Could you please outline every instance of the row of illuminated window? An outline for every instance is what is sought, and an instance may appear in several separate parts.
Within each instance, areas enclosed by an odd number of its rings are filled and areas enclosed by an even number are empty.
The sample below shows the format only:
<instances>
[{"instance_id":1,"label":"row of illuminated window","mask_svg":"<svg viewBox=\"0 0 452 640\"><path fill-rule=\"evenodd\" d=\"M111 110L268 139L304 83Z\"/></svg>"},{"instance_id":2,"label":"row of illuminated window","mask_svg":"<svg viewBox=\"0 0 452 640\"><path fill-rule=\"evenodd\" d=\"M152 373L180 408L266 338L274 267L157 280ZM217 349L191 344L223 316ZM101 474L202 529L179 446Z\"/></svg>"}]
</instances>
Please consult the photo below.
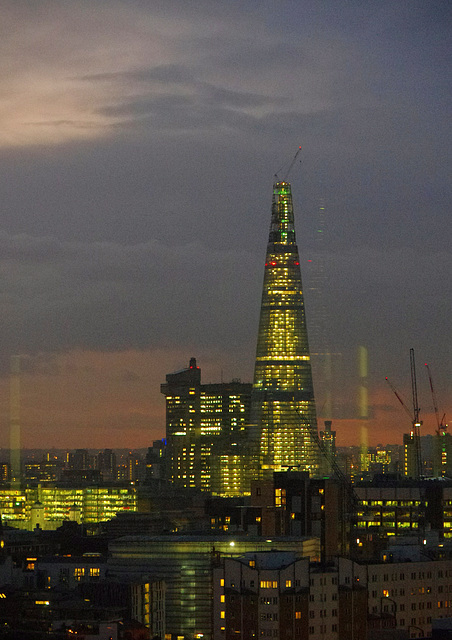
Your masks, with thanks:
<instances>
[{"instance_id":1,"label":"row of illuminated window","mask_svg":"<svg viewBox=\"0 0 452 640\"><path fill-rule=\"evenodd\" d=\"M418 522L414 521L401 522L389 521L385 521L376 520L372 521L359 521L357 524L357 528L363 528L382 527L386 529L403 529L418 528Z\"/></svg>"},{"instance_id":2,"label":"row of illuminated window","mask_svg":"<svg viewBox=\"0 0 452 640\"><path fill-rule=\"evenodd\" d=\"M403 581L409 578L412 580L416 580L431 579L435 577L440 578L452 578L452 569L439 569L436 571L413 571L409 573L402 572L398 573L397 572L380 574L372 574L370 577L370 582L376 582L380 581L387 582L390 580L393 582L398 580ZM418 593L424 593L424 587L418 587L423 590Z\"/></svg>"},{"instance_id":3,"label":"row of illuminated window","mask_svg":"<svg viewBox=\"0 0 452 640\"><path fill-rule=\"evenodd\" d=\"M382 500L364 500L360 499L359 502L360 505L377 506L417 506L421 505L421 501L415 500L402 500L398 501ZM425 503L427 507L428 503Z\"/></svg>"}]
</instances>

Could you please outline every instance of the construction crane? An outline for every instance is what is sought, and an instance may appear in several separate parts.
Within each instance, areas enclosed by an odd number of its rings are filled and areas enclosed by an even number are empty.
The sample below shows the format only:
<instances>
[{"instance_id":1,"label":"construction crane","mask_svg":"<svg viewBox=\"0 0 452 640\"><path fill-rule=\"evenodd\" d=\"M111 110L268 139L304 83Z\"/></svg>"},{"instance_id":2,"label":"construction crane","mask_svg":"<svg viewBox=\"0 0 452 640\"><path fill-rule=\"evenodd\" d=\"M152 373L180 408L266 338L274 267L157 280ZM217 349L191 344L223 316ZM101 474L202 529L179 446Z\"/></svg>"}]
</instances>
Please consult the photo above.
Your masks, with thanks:
<instances>
[{"instance_id":1,"label":"construction crane","mask_svg":"<svg viewBox=\"0 0 452 640\"><path fill-rule=\"evenodd\" d=\"M427 363L425 363L427 370L436 422L436 426L435 451L433 469L434 476L442 477L443 476L448 465L448 452L446 442L444 437L446 434L448 426L445 422L445 412L440 420L437 400L430 369Z\"/></svg>"},{"instance_id":2,"label":"construction crane","mask_svg":"<svg viewBox=\"0 0 452 640\"><path fill-rule=\"evenodd\" d=\"M435 414L437 427L436 429L436 433L438 436L445 433L448 427L448 424L444 422L446 416L445 412L440 421L439 413L436 395L434 388L430 369L428 364L425 363L427 370L429 381L432 398L433 406Z\"/></svg>"},{"instance_id":3,"label":"construction crane","mask_svg":"<svg viewBox=\"0 0 452 640\"><path fill-rule=\"evenodd\" d=\"M422 473L421 448L420 443L420 428L422 424L420 420L420 409L418 403L417 385L414 350L412 347L410 353L411 391L412 389L412 411L408 408L402 398L388 378L386 376L386 380L395 395L407 413L410 417L412 426L411 431L411 435L414 447L415 457L415 477L420 480Z\"/></svg>"},{"instance_id":4,"label":"construction crane","mask_svg":"<svg viewBox=\"0 0 452 640\"><path fill-rule=\"evenodd\" d=\"M290 173L301 151L301 147L300 145L295 155L284 174L283 181L287 181ZM279 182L279 179L278 174L282 171L284 170L285 166L284 164L275 174L275 180Z\"/></svg>"}]
</instances>

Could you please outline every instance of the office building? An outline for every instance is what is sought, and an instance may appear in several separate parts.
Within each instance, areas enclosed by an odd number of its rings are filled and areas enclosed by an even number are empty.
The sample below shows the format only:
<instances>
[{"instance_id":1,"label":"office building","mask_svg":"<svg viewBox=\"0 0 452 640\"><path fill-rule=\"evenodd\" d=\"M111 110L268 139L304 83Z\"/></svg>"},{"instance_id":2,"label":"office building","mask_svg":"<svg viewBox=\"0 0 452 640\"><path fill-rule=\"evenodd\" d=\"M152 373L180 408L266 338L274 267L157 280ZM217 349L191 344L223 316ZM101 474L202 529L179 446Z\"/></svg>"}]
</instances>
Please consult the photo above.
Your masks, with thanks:
<instances>
[{"instance_id":1,"label":"office building","mask_svg":"<svg viewBox=\"0 0 452 640\"><path fill-rule=\"evenodd\" d=\"M383 476L370 482L361 482L354 486L354 493L356 497L356 512L354 520L354 532L352 539L354 546L353 553L355 557L372 558L391 540L403 538L422 542L433 535L442 544L448 542L452 537L452 482L447 480L424 480L416 481L405 478L401 480Z\"/></svg>"},{"instance_id":2,"label":"office building","mask_svg":"<svg viewBox=\"0 0 452 640\"><path fill-rule=\"evenodd\" d=\"M271 223L266 258L252 397L251 428L250 434L256 457L256 476L262 478L271 477L272 472L294 467L314 475L318 473L319 453L315 405L298 249L295 234L291 185L284 181L274 183Z\"/></svg>"},{"instance_id":3,"label":"office building","mask_svg":"<svg viewBox=\"0 0 452 640\"><path fill-rule=\"evenodd\" d=\"M241 443L245 437L245 427L249 423L250 407L251 385L235 380L229 383L201 384L201 368L197 366L195 358L191 358L188 368L166 375L166 383L161 385L161 391L166 398L167 471L169 480L177 486L211 491L223 495L239 495L242 489L241 478L242 467L240 461L242 449Z\"/></svg>"},{"instance_id":4,"label":"office building","mask_svg":"<svg viewBox=\"0 0 452 640\"><path fill-rule=\"evenodd\" d=\"M103 485L73 486L69 487L53 484L34 488L16 489L0 489L0 509L3 521L15 527L32 530L39 522L41 529L54 529L60 526L63 521L72 520L88 525L92 525L110 520L120 511L137 511L137 496L136 487L132 486Z\"/></svg>"}]
</instances>

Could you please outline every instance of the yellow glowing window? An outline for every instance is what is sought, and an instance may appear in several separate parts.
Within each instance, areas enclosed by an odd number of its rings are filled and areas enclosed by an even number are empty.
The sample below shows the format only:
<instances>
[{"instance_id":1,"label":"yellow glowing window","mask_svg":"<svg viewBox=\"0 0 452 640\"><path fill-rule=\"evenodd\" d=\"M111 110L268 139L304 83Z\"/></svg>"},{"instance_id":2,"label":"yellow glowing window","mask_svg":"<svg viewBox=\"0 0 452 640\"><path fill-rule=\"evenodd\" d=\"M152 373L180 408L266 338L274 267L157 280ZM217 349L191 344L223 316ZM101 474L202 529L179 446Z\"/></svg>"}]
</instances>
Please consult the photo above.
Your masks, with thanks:
<instances>
[{"instance_id":1,"label":"yellow glowing window","mask_svg":"<svg viewBox=\"0 0 452 640\"><path fill-rule=\"evenodd\" d=\"M85 574L85 569L82 567L76 567L74 570L74 576L76 579L76 580L80 581L81 579Z\"/></svg>"},{"instance_id":2,"label":"yellow glowing window","mask_svg":"<svg viewBox=\"0 0 452 640\"><path fill-rule=\"evenodd\" d=\"M221 595L220 597L220 601L223 602L225 602L225 595Z\"/></svg>"},{"instance_id":3,"label":"yellow glowing window","mask_svg":"<svg viewBox=\"0 0 452 640\"><path fill-rule=\"evenodd\" d=\"M224 619L225 617L225 611L221 611L220 614L220 618Z\"/></svg>"},{"instance_id":4,"label":"yellow glowing window","mask_svg":"<svg viewBox=\"0 0 452 640\"><path fill-rule=\"evenodd\" d=\"M220 586L224 586L224 579L220 579Z\"/></svg>"},{"instance_id":5,"label":"yellow glowing window","mask_svg":"<svg viewBox=\"0 0 452 640\"><path fill-rule=\"evenodd\" d=\"M286 588L290 588L292 584L292 581L290 580L286 580L285 584Z\"/></svg>"},{"instance_id":6,"label":"yellow glowing window","mask_svg":"<svg viewBox=\"0 0 452 640\"><path fill-rule=\"evenodd\" d=\"M89 575L93 577L97 577L100 576L100 568L95 567L91 567L89 571Z\"/></svg>"},{"instance_id":7,"label":"yellow glowing window","mask_svg":"<svg viewBox=\"0 0 452 640\"><path fill-rule=\"evenodd\" d=\"M297 619L301 619L302 617L301 611L296 611L295 614L295 618Z\"/></svg>"}]
</instances>

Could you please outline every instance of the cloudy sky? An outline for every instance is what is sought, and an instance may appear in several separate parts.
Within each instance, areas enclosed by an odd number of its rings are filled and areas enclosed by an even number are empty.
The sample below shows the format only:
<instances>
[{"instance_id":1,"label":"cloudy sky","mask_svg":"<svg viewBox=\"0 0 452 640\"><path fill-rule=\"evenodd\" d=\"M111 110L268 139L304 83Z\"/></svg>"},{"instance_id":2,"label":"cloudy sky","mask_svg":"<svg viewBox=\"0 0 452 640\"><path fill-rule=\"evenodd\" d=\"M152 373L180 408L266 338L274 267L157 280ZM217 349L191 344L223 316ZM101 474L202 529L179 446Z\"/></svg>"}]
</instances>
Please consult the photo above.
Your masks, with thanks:
<instances>
[{"instance_id":1,"label":"cloudy sky","mask_svg":"<svg viewBox=\"0 0 452 640\"><path fill-rule=\"evenodd\" d=\"M440 410L452 416L451 379L451 189L450 91L452 6L448 0L381 0L377 2L321 0L191 0L0 0L0 207L0 394L1 446L8 446L10 355L22 355L21 420L25 447L141 447L164 435L164 402L158 388L167 373L183 367L195 355L206 383L237 378L252 380L265 252L269 226L273 175L290 162L300 144L303 149L291 173L311 346L316 353L330 353L330 377L323 356L313 356L319 418L333 417L340 444L358 444L361 425L368 427L370 443L400 441L410 422L384 380L387 375L409 403L409 349L415 347L424 433L433 433L435 425L424 362L430 363ZM361 346L368 351L368 420L359 419L357 352Z\"/></svg>"}]
</instances>

